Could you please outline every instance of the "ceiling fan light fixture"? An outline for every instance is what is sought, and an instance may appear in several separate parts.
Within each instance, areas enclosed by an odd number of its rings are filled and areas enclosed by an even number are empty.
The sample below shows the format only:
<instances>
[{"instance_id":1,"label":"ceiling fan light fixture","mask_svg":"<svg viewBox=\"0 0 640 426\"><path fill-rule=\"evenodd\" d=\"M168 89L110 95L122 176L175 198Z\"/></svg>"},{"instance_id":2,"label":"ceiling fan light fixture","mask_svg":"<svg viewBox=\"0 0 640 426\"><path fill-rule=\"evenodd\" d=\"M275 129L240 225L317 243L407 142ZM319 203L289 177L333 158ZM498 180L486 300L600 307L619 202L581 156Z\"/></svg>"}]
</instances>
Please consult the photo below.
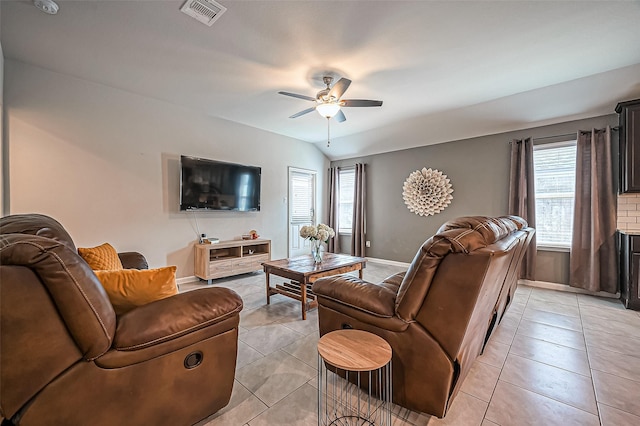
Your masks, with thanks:
<instances>
[{"instance_id":1,"label":"ceiling fan light fixture","mask_svg":"<svg viewBox=\"0 0 640 426\"><path fill-rule=\"evenodd\" d=\"M315 106L306 109L292 115L288 118L296 118L309 113L315 109L322 117L327 118L328 124L332 117L338 122L342 122L346 121L345 114L341 111L342 107L377 107L382 106L382 101L369 100L363 99L341 99L344 93L351 84L351 80L345 78L341 78L331 87L333 77L329 76L325 76L322 81L328 86L317 93L315 98L305 95L282 91L279 91L278 94L314 102Z\"/></svg>"},{"instance_id":2,"label":"ceiling fan light fixture","mask_svg":"<svg viewBox=\"0 0 640 426\"><path fill-rule=\"evenodd\" d=\"M319 103L316 107L317 112L322 116L326 118L331 118L335 116L340 110L340 104L336 102L330 102L328 103Z\"/></svg>"},{"instance_id":3,"label":"ceiling fan light fixture","mask_svg":"<svg viewBox=\"0 0 640 426\"><path fill-rule=\"evenodd\" d=\"M33 3L35 7L44 12L48 14L53 15L57 14L59 7L54 0L33 0Z\"/></svg>"}]
</instances>

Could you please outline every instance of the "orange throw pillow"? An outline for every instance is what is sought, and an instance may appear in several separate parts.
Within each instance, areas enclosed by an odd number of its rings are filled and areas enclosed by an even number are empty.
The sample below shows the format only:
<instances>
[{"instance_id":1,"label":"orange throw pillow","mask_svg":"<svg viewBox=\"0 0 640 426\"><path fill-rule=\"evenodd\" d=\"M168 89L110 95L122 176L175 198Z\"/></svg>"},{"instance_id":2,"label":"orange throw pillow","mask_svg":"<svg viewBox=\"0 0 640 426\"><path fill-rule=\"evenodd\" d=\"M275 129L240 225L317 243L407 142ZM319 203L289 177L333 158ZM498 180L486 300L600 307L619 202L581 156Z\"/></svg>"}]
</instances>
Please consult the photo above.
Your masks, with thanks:
<instances>
[{"instance_id":1,"label":"orange throw pillow","mask_svg":"<svg viewBox=\"0 0 640 426\"><path fill-rule=\"evenodd\" d=\"M176 265L162 268L145 270L125 269L114 271L102 270L94 271L96 275L102 284L112 304L117 315L121 315L135 308L157 300L172 296L178 293L175 277L176 269Z\"/></svg>"},{"instance_id":2,"label":"orange throw pillow","mask_svg":"<svg viewBox=\"0 0 640 426\"><path fill-rule=\"evenodd\" d=\"M99 246L91 248L77 248L79 254L89 265L94 270L122 270L123 266L119 258L116 250L109 243L105 243Z\"/></svg>"}]
</instances>

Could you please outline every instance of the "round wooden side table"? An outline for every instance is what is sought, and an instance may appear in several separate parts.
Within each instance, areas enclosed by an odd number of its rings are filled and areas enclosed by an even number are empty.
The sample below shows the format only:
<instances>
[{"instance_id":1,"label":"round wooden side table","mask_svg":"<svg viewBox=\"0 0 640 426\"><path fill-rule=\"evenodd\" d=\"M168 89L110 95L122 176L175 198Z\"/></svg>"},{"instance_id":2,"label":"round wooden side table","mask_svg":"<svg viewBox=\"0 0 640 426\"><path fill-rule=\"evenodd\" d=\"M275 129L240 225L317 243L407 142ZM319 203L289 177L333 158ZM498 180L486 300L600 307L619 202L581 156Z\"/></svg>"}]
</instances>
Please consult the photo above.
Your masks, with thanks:
<instances>
[{"instance_id":1,"label":"round wooden side table","mask_svg":"<svg viewBox=\"0 0 640 426\"><path fill-rule=\"evenodd\" d=\"M337 425L371 425L382 426L391 425L392 375L392 351L390 345L382 338L366 331L347 329L330 332L321 337L318 344L318 424L322 426Z\"/></svg>"}]
</instances>

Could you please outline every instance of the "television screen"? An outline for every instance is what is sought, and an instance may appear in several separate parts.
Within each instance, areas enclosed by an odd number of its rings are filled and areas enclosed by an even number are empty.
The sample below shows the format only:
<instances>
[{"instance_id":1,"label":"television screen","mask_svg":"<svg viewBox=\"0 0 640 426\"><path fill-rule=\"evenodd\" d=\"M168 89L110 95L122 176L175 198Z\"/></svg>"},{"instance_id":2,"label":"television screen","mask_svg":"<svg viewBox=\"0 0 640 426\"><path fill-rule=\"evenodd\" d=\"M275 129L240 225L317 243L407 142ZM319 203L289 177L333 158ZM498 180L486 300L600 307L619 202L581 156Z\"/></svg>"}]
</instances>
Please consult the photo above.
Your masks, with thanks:
<instances>
[{"instance_id":1,"label":"television screen","mask_svg":"<svg viewBox=\"0 0 640 426\"><path fill-rule=\"evenodd\" d=\"M261 167L256 167L185 156L181 156L181 175L180 210L198 210L260 211L260 203Z\"/></svg>"}]
</instances>

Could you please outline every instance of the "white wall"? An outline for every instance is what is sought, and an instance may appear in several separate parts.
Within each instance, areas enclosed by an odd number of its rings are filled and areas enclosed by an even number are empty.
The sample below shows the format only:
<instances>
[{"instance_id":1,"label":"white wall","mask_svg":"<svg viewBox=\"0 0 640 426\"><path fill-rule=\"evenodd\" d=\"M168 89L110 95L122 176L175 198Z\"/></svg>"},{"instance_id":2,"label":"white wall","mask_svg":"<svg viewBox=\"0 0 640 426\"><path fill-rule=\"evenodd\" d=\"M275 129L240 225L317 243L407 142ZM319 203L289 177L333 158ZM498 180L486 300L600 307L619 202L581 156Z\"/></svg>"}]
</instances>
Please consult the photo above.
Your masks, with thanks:
<instances>
[{"instance_id":1,"label":"white wall","mask_svg":"<svg viewBox=\"0 0 640 426\"><path fill-rule=\"evenodd\" d=\"M138 251L144 253L152 268L169 264L178 266L178 277L193 276L193 244L196 238L194 213L179 212L179 156L183 154L262 167L261 211L256 213L204 212L196 213L200 230L221 239L233 239L254 228L264 237L272 239L273 258L287 257L287 167L292 166L318 171L319 186L324 187L328 159L311 144L212 117L171 104L31 66L8 59L5 63L5 107L7 115L10 175L10 213L39 212L53 216L65 226L78 246L89 247L108 241L120 251ZM324 212L325 189L318 193L319 211Z\"/></svg>"}]
</instances>

